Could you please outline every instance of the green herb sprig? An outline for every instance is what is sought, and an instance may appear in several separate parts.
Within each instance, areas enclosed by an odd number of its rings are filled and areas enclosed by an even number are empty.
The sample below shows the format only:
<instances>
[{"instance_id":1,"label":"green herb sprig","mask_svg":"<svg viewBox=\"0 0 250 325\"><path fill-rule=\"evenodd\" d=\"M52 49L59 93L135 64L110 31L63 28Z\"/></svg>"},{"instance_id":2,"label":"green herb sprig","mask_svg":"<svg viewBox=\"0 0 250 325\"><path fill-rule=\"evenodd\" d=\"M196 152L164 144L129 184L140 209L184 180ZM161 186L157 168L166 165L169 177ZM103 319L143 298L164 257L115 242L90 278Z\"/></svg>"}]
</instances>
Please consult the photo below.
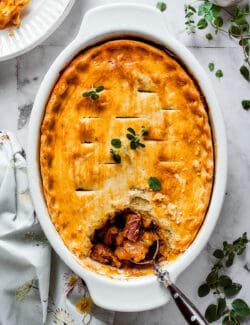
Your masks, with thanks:
<instances>
[{"instance_id":1,"label":"green herb sprig","mask_svg":"<svg viewBox=\"0 0 250 325\"><path fill-rule=\"evenodd\" d=\"M250 309L247 303L241 299L234 299L229 307L227 299L233 297L240 292L242 285L233 281L228 275L222 273L222 270L233 265L236 256L243 254L249 241L247 237L247 233L242 233L244 234L233 242L234 243L223 242L223 248L214 250L213 255L217 260L211 269L211 272L207 275L206 280L198 289L198 293L199 297L204 297L211 292L215 295L217 299L216 304L211 304L206 308L205 317L209 323L220 319L223 315L222 325L236 325L240 324L239 317L245 317L250 316Z\"/></svg>"},{"instance_id":2,"label":"green herb sprig","mask_svg":"<svg viewBox=\"0 0 250 325\"><path fill-rule=\"evenodd\" d=\"M185 28L188 34L195 33L196 29L196 25L194 20L194 16L196 12L197 12L195 7L189 4L190 5L184 5L185 17Z\"/></svg>"},{"instance_id":3,"label":"green herb sprig","mask_svg":"<svg viewBox=\"0 0 250 325\"><path fill-rule=\"evenodd\" d=\"M145 147L145 144L141 142L143 136L147 136L148 134L148 130L143 126L142 125L140 133L137 134L133 128L129 127L127 130L129 133L126 134L126 136L130 142L130 148L133 150L137 149L139 147Z\"/></svg>"},{"instance_id":4,"label":"green herb sprig","mask_svg":"<svg viewBox=\"0 0 250 325\"><path fill-rule=\"evenodd\" d=\"M82 95L84 97L89 97L93 100L95 100L99 99L99 93L103 91L105 89L103 85L99 85L101 86L97 86L96 88L89 91L83 92Z\"/></svg>"},{"instance_id":5,"label":"green herb sprig","mask_svg":"<svg viewBox=\"0 0 250 325\"><path fill-rule=\"evenodd\" d=\"M212 3L208 0L199 0L196 2L203 2L198 5L184 5L185 17L185 29L189 34L194 33L198 30L204 30L209 26L214 30L214 34L222 33L227 35L231 38L237 40L242 49L244 57L245 65L242 65L239 70L242 76L246 81L250 82L250 25L249 21L250 9L250 1L244 7L237 5L234 6L230 9L218 6ZM245 110L249 110L249 99L241 101L242 106ZM223 75L222 70L217 70L215 75L220 79ZM205 36L208 41L212 41L213 35L208 32ZM224 27L228 21L230 21L229 26Z\"/></svg>"},{"instance_id":6,"label":"green herb sprig","mask_svg":"<svg viewBox=\"0 0 250 325\"><path fill-rule=\"evenodd\" d=\"M130 142L130 147L133 151L134 150L139 147L145 147L145 144L141 142L143 136L144 136L148 135L148 131L145 126L142 126L139 134L137 134L133 128L130 127L126 130L130 133L126 134L126 135ZM122 144L121 140L118 138L114 138L111 140L111 144L115 149L119 149L123 148L123 151L125 155L129 156L129 153L126 144ZM113 158L117 163L121 163L121 157L120 150L118 150L110 149L110 153L112 154Z\"/></svg>"},{"instance_id":7,"label":"green herb sprig","mask_svg":"<svg viewBox=\"0 0 250 325\"><path fill-rule=\"evenodd\" d=\"M237 5L233 6L231 10L216 5L207 0L200 3L197 8L191 5L184 5L185 17L185 22L186 28L187 33L194 33L198 30L204 30L209 26L213 28L215 34L222 33L226 34L231 38L238 40L239 44L242 48L246 64L250 67L250 26L248 18L250 14L250 2L245 7L241 7ZM224 27L225 23L225 16L229 16L230 23L229 27ZM213 40L213 35L209 32L205 37L209 40ZM246 67L246 68L249 72L249 68ZM199 20L196 22L196 18ZM249 77L247 80L249 81Z\"/></svg>"}]
</instances>

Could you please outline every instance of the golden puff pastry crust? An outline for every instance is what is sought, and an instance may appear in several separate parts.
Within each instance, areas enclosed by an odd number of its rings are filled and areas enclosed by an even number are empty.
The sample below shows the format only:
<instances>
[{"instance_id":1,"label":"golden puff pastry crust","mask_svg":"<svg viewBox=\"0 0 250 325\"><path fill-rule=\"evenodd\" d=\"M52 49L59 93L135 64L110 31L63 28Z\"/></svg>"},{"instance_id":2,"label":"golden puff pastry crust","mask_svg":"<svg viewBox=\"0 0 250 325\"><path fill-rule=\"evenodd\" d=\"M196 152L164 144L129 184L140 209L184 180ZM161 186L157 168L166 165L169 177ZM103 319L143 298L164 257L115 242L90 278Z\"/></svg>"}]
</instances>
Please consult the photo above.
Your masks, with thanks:
<instances>
[{"instance_id":1,"label":"golden puff pastry crust","mask_svg":"<svg viewBox=\"0 0 250 325\"><path fill-rule=\"evenodd\" d=\"M140 41L123 39L111 41L86 50L73 59L61 74L49 98L41 128L40 161L44 193L51 219L67 247L82 261L91 254L92 240L96 229L100 229L118 211L129 208L138 211L158 226L161 238L168 249L161 253L170 261L185 251L194 239L201 226L207 211L212 190L214 169L213 144L206 104L202 99L202 94L190 75L177 61L164 50ZM126 136L128 126L133 128L138 133L143 125L148 129L148 135L142 138L146 148L129 149L129 142ZM110 152L112 138L119 138L128 149L129 156L120 149L121 163L115 163ZM99 99L95 100L82 96L83 93L100 85L106 89L99 93ZM149 188L148 178L155 175L161 182L162 189L156 192Z\"/></svg>"},{"instance_id":2,"label":"golden puff pastry crust","mask_svg":"<svg viewBox=\"0 0 250 325\"><path fill-rule=\"evenodd\" d=\"M0 3L0 29L2 29L6 27L6 25L10 23L16 26L20 26L21 21L20 16L25 7L29 4L31 0L1 0Z\"/></svg>"}]
</instances>

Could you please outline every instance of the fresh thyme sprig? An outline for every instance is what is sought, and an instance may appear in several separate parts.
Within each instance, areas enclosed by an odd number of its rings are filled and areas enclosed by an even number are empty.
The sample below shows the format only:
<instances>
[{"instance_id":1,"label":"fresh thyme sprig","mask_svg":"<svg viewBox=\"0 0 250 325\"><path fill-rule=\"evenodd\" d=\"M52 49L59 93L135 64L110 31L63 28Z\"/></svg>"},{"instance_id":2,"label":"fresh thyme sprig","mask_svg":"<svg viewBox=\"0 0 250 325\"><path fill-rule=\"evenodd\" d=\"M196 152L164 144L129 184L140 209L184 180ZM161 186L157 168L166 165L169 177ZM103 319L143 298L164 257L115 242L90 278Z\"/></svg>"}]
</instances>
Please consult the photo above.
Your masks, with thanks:
<instances>
[{"instance_id":1,"label":"fresh thyme sprig","mask_svg":"<svg viewBox=\"0 0 250 325\"><path fill-rule=\"evenodd\" d=\"M95 100L99 99L99 93L103 91L105 89L103 85L99 85L101 86L97 86L96 88L89 91L83 92L82 95L84 97L89 97L93 100Z\"/></svg>"},{"instance_id":2,"label":"fresh thyme sprig","mask_svg":"<svg viewBox=\"0 0 250 325\"><path fill-rule=\"evenodd\" d=\"M143 136L147 136L148 134L148 130L144 127L146 126L142 126L139 134L137 134L133 128L129 127L127 130L129 133L126 134L127 137L130 142L130 148L133 150L137 149L139 147L145 147L145 144L141 142Z\"/></svg>"},{"instance_id":3,"label":"fresh thyme sprig","mask_svg":"<svg viewBox=\"0 0 250 325\"><path fill-rule=\"evenodd\" d=\"M205 317L209 323L220 319L223 315L222 325L236 325L240 324L239 317L243 317L250 316L250 309L247 303L241 299L234 299L230 307L228 304L227 298L231 298L240 292L242 285L238 283L233 282L229 276L222 273L223 268L227 268L233 265L236 256L243 254L249 241L247 237L247 233L242 233L244 234L233 242L234 243L223 242L223 248L214 250L213 255L217 260L211 269L211 272L207 275L206 280L198 289L198 294L201 298L207 295L212 291L217 298L216 304L211 304L206 308Z\"/></svg>"}]
</instances>

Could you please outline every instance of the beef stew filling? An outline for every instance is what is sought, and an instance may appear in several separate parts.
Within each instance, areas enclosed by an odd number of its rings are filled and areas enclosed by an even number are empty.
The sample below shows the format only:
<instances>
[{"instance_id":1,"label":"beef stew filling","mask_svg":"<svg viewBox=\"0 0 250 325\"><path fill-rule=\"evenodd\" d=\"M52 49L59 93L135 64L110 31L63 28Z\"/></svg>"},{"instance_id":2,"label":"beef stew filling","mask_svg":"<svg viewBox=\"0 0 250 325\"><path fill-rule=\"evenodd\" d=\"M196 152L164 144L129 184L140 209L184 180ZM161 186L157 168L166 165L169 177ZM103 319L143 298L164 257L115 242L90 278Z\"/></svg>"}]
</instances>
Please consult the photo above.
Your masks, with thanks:
<instances>
[{"instance_id":1,"label":"beef stew filling","mask_svg":"<svg viewBox=\"0 0 250 325\"><path fill-rule=\"evenodd\" d=\"M108 221L104 227L95 231L94 237L91 244L93 244L90 257L94 260L104 264L119 268L139 268L144 266L133 264L144 262L152 259L156 248L156 241L160 239L152 222L147 218L143 217L137 212L127 210L117 215L112 219ZM162 256L158 253L157 260Z\"/></svg>"}]
</instances>

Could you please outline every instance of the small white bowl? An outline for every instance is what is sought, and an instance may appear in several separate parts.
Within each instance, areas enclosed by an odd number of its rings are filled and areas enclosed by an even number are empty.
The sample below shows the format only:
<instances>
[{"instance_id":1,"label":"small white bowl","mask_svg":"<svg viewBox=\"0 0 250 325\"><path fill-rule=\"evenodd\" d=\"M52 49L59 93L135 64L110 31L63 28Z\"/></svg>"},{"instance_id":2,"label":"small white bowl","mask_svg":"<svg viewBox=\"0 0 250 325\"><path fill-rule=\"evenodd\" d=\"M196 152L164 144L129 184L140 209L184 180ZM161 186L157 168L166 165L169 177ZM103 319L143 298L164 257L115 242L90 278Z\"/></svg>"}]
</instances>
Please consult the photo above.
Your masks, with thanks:
<instances>
[{"instance_id":1,"label":"small white bowl","mask_svg":"<svg viewBox=\"0 0 250 325\"><path fill-rule=\"evenodd\" d=\"M130 279L112 279L88 270L81 266L71 252L67 249L52 223L48 213L42 190L39 161L40 127L48 97L62 69L82 50L99 42L112 38L127 36L132 36L150 41L163 46L179 57L197 81L206 99L209 109L209 116L214 138L215 160L215 178L211 202L204 222L195 240L182 256L167 266L171 277L174 282L178 276L197 256L205 246L216 224L223 202L226 184L227 170L227 153L225 129L222 115L214 92L211 83L203 69L193 55L167 31L161 13L156 9L145 5L129 4L114 4L103 6L90 10L84 17L79 33L75 39L58 57L52 65L44 78L36 97L30 120L27 157L28 161L28 171L31 193L36 211L41 225L52 246L65 263L87 283L92 298L96 304L107 309L126 312L147 310L158 307L166 303L169 299L167 292L160 285L154 275Z\"/></svg>"}]
</instances>

